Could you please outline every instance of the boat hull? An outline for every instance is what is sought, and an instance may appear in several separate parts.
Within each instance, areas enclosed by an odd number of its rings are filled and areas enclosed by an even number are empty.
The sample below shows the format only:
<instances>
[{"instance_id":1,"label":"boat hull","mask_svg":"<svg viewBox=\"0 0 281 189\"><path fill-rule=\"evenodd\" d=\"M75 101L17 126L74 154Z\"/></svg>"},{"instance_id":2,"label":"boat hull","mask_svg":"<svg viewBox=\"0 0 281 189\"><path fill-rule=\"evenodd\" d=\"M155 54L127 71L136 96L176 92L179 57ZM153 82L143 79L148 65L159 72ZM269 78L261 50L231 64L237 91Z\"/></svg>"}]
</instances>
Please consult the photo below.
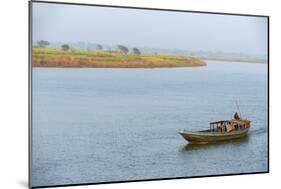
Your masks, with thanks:
<instances>
[{"instance_id":1,"label":"boat hull","mask_svg":"<svg viewBox=\"0 0 281 189\"><path fill-rule=\"evenodd\" d=\"M247 135L249 128L246 129L237 131L229 132L218 132L204 131L192 132L188 131L184 131L179 133L182 137L190 143L193 144L202 144L219 142L236 139L244 137Z\"/></svg>"}]
</instances>

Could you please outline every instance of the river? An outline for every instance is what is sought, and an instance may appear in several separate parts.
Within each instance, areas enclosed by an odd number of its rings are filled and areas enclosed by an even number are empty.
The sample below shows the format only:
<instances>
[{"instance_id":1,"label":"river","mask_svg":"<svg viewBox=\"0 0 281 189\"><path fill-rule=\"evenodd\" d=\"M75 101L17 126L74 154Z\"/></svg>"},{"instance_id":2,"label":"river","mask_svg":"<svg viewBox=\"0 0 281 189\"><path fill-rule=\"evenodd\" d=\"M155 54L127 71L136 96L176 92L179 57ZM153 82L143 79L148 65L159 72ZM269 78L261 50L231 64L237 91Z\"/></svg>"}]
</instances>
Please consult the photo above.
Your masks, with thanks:
<instances>
[{"instance_id":1,"label":"river","mask_svg":"<svg viewBox=\"0 0 281 189\"><path fill-rule=\"evenodd\" d=\"M268 153L267 124L268 120L267 109L268 98L267 64L207 61L208 67L176 68L135 69L83 68L33 68L32 87L33 100L32 109L32 186L107 182L116 181L198 176L207 175L258 172L267 171ZM237 99L242 116L252 120L252 125L248 137L237 141L208 145L190 145L177 133L182 130L200 130L208 128L208 122L223 119L229 119L237 109L235 105Z\"/></svg>"}]
</instances>

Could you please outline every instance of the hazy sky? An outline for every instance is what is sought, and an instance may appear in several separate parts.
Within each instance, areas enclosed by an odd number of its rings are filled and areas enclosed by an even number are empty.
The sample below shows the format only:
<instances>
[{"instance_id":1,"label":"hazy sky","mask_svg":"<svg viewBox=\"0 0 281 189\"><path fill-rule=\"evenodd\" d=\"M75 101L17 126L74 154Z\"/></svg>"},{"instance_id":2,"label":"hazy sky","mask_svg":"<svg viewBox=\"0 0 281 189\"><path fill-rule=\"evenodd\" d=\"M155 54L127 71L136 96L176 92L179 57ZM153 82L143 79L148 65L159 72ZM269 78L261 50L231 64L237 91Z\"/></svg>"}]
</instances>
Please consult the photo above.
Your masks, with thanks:
<instances>
[{"instance_id":1,"label":"hazy sky","mask_svg":"<svg viewBox=\"0 0 281 189\"><path fill-rule=\"evenodd\" d=\"M128 9L101 7L53 4L33 2L33 40L35 41L43 39L52 42L75 42L80 41L112 45L121 44L130 46L141 47L188 50L191 51L214 51L266 55L267 51L267 19L264 17L257 17L235 16L194 13L160 11Z\"/></svg>"}]
</instances>

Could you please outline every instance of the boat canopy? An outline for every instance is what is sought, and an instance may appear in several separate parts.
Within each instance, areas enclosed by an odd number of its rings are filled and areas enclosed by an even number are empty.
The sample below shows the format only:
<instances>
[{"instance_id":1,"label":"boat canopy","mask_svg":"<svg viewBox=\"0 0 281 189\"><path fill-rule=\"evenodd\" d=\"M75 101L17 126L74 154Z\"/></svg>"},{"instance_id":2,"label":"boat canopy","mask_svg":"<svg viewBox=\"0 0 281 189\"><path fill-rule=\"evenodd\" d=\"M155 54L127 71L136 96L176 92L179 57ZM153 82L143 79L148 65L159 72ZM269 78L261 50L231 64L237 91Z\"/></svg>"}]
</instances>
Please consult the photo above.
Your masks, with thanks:
<instances>
[{"instance_id":1,"label":"boat canopy","mask_svg":"<svg viewBox=\"0 0 281 189\"><path fill-rule=\"evenodd\" d=\"M220 121L210 122L210 124L218 124L229 123L229 120L222 120Z\"/></svg>"},{"instance_id":2,"label":"boat canopy","mask_svg":"<svg viewBox=\"0 0 281 189\"><path fill-rule=\"evenodd\" d=\"M246 125L250 123L250 121L245 119L238 119L240 120L236 119L232 119L230 120L224 120L212 122L210 122L210 125L218 125L231 124L235 124L235 123L240 125L242 124L246 124Z\"/></svg>"}]
</instances>

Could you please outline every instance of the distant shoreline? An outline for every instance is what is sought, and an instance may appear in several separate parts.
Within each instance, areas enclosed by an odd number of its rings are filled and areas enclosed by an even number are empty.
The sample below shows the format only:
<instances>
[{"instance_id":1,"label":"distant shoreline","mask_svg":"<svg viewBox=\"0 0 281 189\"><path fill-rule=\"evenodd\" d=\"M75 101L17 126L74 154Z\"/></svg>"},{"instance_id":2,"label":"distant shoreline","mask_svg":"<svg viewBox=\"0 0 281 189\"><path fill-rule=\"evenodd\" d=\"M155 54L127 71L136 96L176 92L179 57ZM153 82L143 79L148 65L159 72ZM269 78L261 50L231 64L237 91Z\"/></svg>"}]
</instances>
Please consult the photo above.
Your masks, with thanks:
<instances>
[{"instance_id":1,"label":"distant shoreline","mask_svg":"<svg viewBox=\"0 0 281 189\"><path fill-rule=\"evenodd\" d=\"M97 50L72 50L64 51L60 49L50 48L32 48L32 67L50 67L73 68L159 68L182 67L194 67L207 66L206 62L198 58L186 56L166 55L158 54L126 54L116 51L113 52Z\"/></svg>"},{"instance_id":2,"label":"distant shoreline","mask_svg":"<svg viewBox=\"0 0 281 189\"><path fill-rule=\"evenodd\" d=\"M233 62L248 63L252 63L263 64L267 64L267 62L259 60L253 60L241 59L221 58L203 58L203 57L200 59L207 61L218 61Z\"/></svg>"}]
</instances>

